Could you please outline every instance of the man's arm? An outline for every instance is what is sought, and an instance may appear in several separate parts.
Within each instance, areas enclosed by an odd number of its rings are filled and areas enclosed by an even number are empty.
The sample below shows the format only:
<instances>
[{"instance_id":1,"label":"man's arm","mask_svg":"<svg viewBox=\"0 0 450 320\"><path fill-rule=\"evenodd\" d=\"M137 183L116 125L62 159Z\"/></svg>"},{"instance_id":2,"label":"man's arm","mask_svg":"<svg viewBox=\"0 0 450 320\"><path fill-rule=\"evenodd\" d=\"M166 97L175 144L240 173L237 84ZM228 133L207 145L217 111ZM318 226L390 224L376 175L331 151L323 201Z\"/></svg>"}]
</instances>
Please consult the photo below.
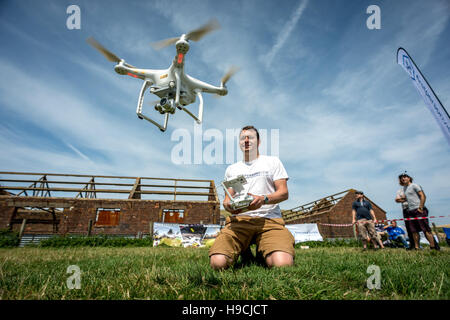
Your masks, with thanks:
<instances>
[{"instance_id":1,"label":"man's arm","mask_svg":"<svg viewBox=\"0 0 450 320\"><path fill-rule=\"evenodd\" d=\"M400 191L402 190L399 190L396 195L395 200L395 202L400 203L406 202L406 198L403 192Z\"/></svg>"},{"instance_id":2,"label":"man's arm","mask_svg":"<svg viewBox=\"0 0 450 320\"><path fill-rule=\"evenodd\" d=\"M406 198L398 196L396 196L395 201L395 202L400 203L406 202Z\"/></svg>"},{"instance_id":3,"label":"man's arm","mask_svg":"<svg viewBox=\"0 0 450 320\"><path fill-rule=\"evenodd\" d=\"M352 209L352 224L355 224L356 222L356 210L354 209Z\"/></svg>"},{"instance_id":4,"label":"man's arm","mask_svg":"<svg viewBox=\"0 0 450 320\"><path fill-rule=\"evenodd\" d=\"M287 179L281 179L274 181L275 192L270 194L266 195L267 196L269 200L267 204L276 204L281 202L287 200L289 196L287 184ZM250 195L254 197L254 199L248 208L250 210L255 210L259 208L263 205L265 204L264 201L264 195L260 196L251 194L252 193L247 193Z\"/></svg>"},{"instance_id":5,"label":"man's arm","mask_svg":"<svg viewBox=\"0 0 450 320\"><path fill-rule=\"evenodd\" d=\"M418 191L418 194L420 198L420 204L418 210L418 211L422 213L423 211L423 209L425 204L426 198L425 193L422 191Z\"/></svg>"},{"instance_id":6,"label":"man's arm","mask_svg":"<svg viewBox=\"0 0 450 320\"><path fill-rule=\"evenodd\" d=\"M370 209L370 214L372 217L374 221L376 221L376 217L373 209Z\"/></svg>"},{"instance_id":7,"label":"man's arm","mask_svg":"<svg viewBox=\"0 0 450 320\"><path fill-rule=\"evenodd\" d=\"M227 193L225 193L225 198L223 202L224 209L229 212L233 214L239 213L240 211L241 210L233 211L230 205L230 199ZM228 188L228 192L230 193L232 197L234 196L235 192L233 189L234 188Z\"/></svg>"}]
</instances>

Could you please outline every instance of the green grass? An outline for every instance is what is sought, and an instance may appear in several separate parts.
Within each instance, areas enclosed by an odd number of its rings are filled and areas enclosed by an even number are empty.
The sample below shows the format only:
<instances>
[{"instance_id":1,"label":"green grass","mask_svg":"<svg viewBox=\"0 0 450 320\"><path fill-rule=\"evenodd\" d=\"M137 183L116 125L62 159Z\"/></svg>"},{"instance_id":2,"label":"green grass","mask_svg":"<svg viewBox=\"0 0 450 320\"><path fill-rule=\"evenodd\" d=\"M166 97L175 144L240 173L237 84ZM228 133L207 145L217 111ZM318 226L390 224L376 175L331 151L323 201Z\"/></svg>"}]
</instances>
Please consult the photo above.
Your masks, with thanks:
<instances>
[{"instance_id":1,"label":"green grass","mask_svg":"<svg viewBox=\"0 0 450 320\"><path fill-rule=\"evenodd\" d=\"M19 235L17 232L13 232L7 229L0 229L0 248L9 247L14 247L18 246L19 242Z\"/></svg>"},{"instance_id":2,"label":"green grass","mask_svg":"<svg viewBox=\"0 0 450 320\"><path fill-rule=\"evenodd\" d=\"M210 269L206 248L161 248L157 247L125 248L84 247L76 248L24 248L0 249L0 299L188 299L251 299L275 299L279 300L322 299L450 299L450 248L445 248L440 252L425 250L417 252L398 249L362 252L360 248L337 247L327 248L296 249L295 266L269 269L256 264L245 265L239 264L234 268L220 272ZM381 271L381 290L369 290L366 285L367 278L371 275L366 273L368 266L373 264L379 266ZM81 270L81 289L68 290L66 281L69 276L66 272L68 265L78 265Z\"/></svg>"},{"instance_id":3,"label":"green grass","mask_svg":"<svg viewBox=\"0 0 450 320\"><path fill-rule=\"evenodd\" d=\"M148 247L153 245L152 239L148 238L139 239L110 236L105 235L87 236L83 236L80 235L76 236L55 236L48 239L42 240L39 244L35 244L34 246L43 248L48 247L58 248L77 247Z\"/></svg>"}]
</instances>

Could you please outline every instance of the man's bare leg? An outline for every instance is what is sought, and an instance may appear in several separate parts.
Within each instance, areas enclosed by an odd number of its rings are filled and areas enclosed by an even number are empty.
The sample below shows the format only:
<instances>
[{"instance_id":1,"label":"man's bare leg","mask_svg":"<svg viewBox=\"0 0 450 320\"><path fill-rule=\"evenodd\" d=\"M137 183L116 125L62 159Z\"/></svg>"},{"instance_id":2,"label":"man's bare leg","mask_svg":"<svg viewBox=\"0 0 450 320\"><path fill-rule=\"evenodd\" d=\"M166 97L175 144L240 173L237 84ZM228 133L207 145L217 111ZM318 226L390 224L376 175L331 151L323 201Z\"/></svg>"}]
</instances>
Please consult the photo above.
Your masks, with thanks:
<instances>
[{"instance_id":1,"label":"man's bare leg","mask_svg":"<svg viewBox=\"0 0 450 320\"><path fill-rule=\"evenodd\" d=\"M222 254L212 254L210 258L210 266L215 270L221 270L226 269L232 265L233 260L227 256Z\"/></svg>"},{"instance_id":2,"label":"man's bare leg","mask_svg":"<svg viewBox=\"0 0 450 320\"><path fill-rule=\"evenodd\" d=\"M286 252L280 251L275 251L271 253L266 257L266 264L270 267L276 267L291 266L294 264L294 260L292 255Z\"/></svg>"},{"instance_id":3,"label":"man's bare leg","mask_svg":"<svg viewBox=\"0 0 450 320\"><path fill-rule=\"evenodd\" d=\"M415 232L414 234L413 232L413 237L414 241L415 249L419 249L419 244L420 238L419 233Z\"/></svg>"}]
</instances>

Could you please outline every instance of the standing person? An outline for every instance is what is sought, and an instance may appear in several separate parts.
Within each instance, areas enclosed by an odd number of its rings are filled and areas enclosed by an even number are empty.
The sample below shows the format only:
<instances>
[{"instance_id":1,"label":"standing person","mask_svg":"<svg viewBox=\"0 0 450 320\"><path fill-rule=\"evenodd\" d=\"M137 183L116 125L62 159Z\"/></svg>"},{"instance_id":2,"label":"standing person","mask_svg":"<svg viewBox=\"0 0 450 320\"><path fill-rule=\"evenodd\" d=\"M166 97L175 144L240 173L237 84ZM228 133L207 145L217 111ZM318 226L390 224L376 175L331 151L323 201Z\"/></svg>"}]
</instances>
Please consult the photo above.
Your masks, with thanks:
<instances>
[{"instance_id":1,"label":"standing person","mask_svg":"<svg viewBox=\"0 0 450 320\"><path fill-rule=\"evenodd\" d=\"M288 199L288 190L287 185L288 175L282 163L277 157L260 155L259 150L260 140L258 130L252 126L247 126L241 129L239 140L239 145L244 157L243 161L230 165L225 171L225 180L233 179L240 175L244 175L247 181L244 186L246 192L254 198L247 211L239 210L233 211L230 205L230 198L226 194L223 204L226 211L233 214L226 219L226 224L209 250L210 264L213 269L225 269L232 265L243 252L248 248L252 241L256 242L258 253L263 257L266 264L270 267L292 266L294 261L294 238L290 232L285 226L278 203ZM229 191L232 196L236 195L231 187Z\"/></svg>"},{"instance_id":2,"label":"standing person","mask_svg":"<svg viewBox=\"0 0 450 320\"><path fill-rule=\"evenodd\" d=\"M407 249L409 247L407 242L404 236L405 232L402 228L398 227L396 221L392 221L392 223L384 227L389 235L389 239L393 241L394 242L398 240L400 240L405 248Z\"/></svg>"},{"instance_id":3,"label":"standing person","mask_svg":"<svg viewBox=\"0 0 450 320\"><path fill-rule=\"evenodd\" d=\"M375 229L374 222L376 221L376 217L370 202L364 199L364 193L361 191L355 191L356 201L353 202L352 207L352 223L357 225L358 232L363 242L363 247L365 251L367 248L367 244L370 240L374 244L374 248L377 248L377 243L383 250L384 247L381 241L378 237Z\"/></svg>"},{"instance_id":4,"label":"standing person","mask_svg":"<svg viewBox=\"0 0 450 320\"><path fill-rule=\"evenodd\" d=\"M397 191L395 200L397 203L401 203L402 209L403 218L407 218L408 214L407 209L408 211L408 204L406 200L406 196L405 196L402 183L401 179L402 175L400 175L399 178L399 183L402 187L402 188ZM411 231L410 225L410 221L405 220L405 225L409 241L409 244L408 249L410 250L414 248L415 247L413 235Z\"/></svg>"},{"instance_id":5,"label":"standing person","mask_svg":"<svg viewBox=\"0 0 450 320\"><path fill-rule=\"evenodd\" d=\"M401 198L396 202L407 203L406 218L428 217L428 210L425 206L426 196L421 186L413 182L413 178L404 173L399 176L400 182L403 188L404 198ZM422 231L430 244L430 249L441 250L435 241L429 225L428 219L418 219L416 220L405 220L409 225L414 241L414 248L419 251L419 245L420 237L419 232Z\"/></svg>"}]
</instances>

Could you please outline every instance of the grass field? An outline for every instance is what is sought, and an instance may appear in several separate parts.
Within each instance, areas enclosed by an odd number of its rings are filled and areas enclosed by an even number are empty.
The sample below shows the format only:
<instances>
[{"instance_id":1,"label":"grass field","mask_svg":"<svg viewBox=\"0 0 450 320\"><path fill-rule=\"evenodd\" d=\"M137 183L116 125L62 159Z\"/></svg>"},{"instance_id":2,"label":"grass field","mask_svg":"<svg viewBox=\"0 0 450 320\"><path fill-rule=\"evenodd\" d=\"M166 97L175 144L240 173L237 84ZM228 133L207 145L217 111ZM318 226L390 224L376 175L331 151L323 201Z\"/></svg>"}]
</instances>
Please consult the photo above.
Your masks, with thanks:
<instances>
[{"instance_id":1,"label":"grass field","mask_svg":"<svg viewBox=\"0 0 450 320\"><path fill-rule=\"evenodd\" d=\"M425 250L416 252L397 249L361 252L361 248L325 248L297 249L294 267L269 269L257 264L242 265L238 263L235 268L219 272L211 270L208 263L207 249L149 247L131 248L26 248L0 249L0 299L15 299L168 299L232 299L250 300L257 299L284 300L313 299L450 299L450 248L446 247L440 252ZM81 289L67 289L67 278L72 275L66 272L69 265L77 265L81 271ZM381 288L368 290L366 280L372 275L366 272L370 265L379 266L381 273Z\"/></svg>"}]
</instances>

